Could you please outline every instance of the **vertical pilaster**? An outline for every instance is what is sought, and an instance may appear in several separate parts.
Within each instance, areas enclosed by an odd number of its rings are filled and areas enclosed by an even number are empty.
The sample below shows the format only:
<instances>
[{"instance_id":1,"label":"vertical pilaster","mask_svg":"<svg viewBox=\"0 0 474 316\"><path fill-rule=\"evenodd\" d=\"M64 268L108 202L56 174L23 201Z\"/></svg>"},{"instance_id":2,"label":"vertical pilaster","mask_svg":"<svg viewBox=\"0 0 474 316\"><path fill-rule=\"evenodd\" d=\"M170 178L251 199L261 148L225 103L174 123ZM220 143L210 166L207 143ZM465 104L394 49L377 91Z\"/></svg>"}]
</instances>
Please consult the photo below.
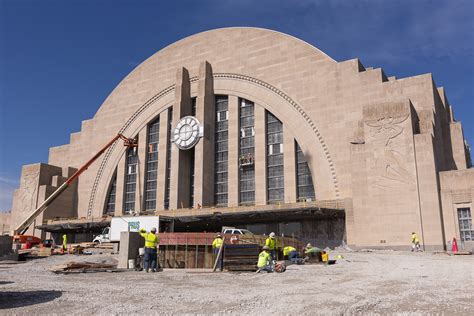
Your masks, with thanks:
<instances>
[{"instance_id":1,"label":"vertical pilaster","mask_svg":"<svg viewBox=\"0 0 474 316\"><path fill-rule=\"evenodd\" d=\"M266 129L265 110L262 106L255 104L254 112L255 120L255 205L265 205L267 202L267 193L266 186L267 180L266 157Z\"/></svg>"},{"instance_id":2,"label":"vertical pilaster","mask_svg":"<svg viewBox=\"0 0 474 316\"><path fill-rule=\"evenodd\" d=\"M168 134L169 128L168 114L169 108L160 114L159 144L158 145L158 164L157 185L157 189L156 194L157 198L156 203L156 209L160 210L164 209L164 201L166 186L166 182L167 158L167 147L169 140L170 135Z\"/></svg>"},{"instance_id":3,"label":"vertical pilaster","mask_svg":"<svg viewBox=\"0 0 474 316\"><path fill-rule=\"evenodd\" d=\"M292 203L296 202L296 164L295 145L295 141L293 136L285 125L283 125L283 136L284 160L283 158L284 166L284 189L285 195L284 199L285 203Z\"/></svg>"},{"instance_id":4,"label":"vertical pilaster","mask_svg":"<svg viewBox=\"0 0 474 316\"><path fill-rule=\"evenodd\" d=\"M123 215L123 204L124 192L125 170L126 150L125 150L120 160L119 161L117 166L116 191L115 212L115 216L119 216Z\"/></svg>"},{"instance_id":5,"label":"vertical pilaster","mask_svg":"<svg viewBox=\"0 0 474 316\"><path fill-rule=\"evenodd\" d=\"M176 145L172 144L171 147L171 154L173 158L172 163L170 179L170 209L175 209L183 207L189 207L190 187L190 160L191 156L189 151L179 150ZM175 92L175 101L173 109L173 125L174 127L183 116L191 115L192 111L192 107L190 93L190 83L188 71L184 68L180 68L177 72L177 78Z\"/></svg>"},{"instance_id":6,"label":"vertical pilaster","mask_svg":"<svg viewBox=\"0 0 474 316\"><path fill-rule=\"evenodd\" d=\"M135 198L135 212L141 213L144 209L144 205L145 179L146 161L146 157L147 147L146 149L147 141L147 125L139 132L137 154L138 158L137 163L137 170Z\"/></svg>"},{"instance_id":7,"label":"vertical pilaster","mask_svg":"<svg viewBox=\"0 0 474 316\"><path fill-rule=\"evenodd\" d=\"M240 137L239 122L239 99L237 96L229 95L228 104L228 110L229 114L228 123L228 206L238 206L239 202L239 166L238 162L239 144Z\"/></svg>"},{"instance_id":8,"label":"vertical pilaster","mask_svg":"<svg viewBox=\"0 0 474 316\"><path fill-rule=\"evenodd\" d=\"M213 78L211 65L206 61L200 64L199 70L198 91L196 109L196 117L204 127L204 137L198 143L195 148L195 162L194 205L200 204L203 206L212 206L214 203L214 159L215 145L214 140L215 126L215 101L213 85Z\"/></svg>"}]
</instances>

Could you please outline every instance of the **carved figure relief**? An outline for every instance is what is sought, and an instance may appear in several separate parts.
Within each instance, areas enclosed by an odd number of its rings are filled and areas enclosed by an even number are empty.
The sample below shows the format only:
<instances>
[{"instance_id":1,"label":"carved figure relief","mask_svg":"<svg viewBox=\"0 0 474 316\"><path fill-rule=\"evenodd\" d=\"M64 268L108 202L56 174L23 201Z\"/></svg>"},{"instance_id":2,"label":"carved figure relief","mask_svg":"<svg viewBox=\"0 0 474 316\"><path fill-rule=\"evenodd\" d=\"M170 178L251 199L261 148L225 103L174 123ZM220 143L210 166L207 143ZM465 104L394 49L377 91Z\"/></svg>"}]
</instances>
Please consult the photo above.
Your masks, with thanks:
<instances>
[{"instance_id":1,"label":"carved figure relief","mask_svg":"<svg viewBox=\"0 0 474 316\"><path fill-rule=\"evenodd\" d=\"M409 115L407 115L399 117L385 117L375 120L370 120L365 123L370 127L370 135L383 144L383 148L377 149L375 150L376 160L376 173L381 178L377 180L376 185L385 187L389 187L393 184L389 181L394 181L402 183L409 184L413 182L412 177L404 165L404 156L394 148L397 147L393 144L393 140L403 133L404 128L400 124L406 121Z\"/></svg>"},{"instance_id":2,"label":"carved figure relief","mask_svg":"<svg viewBox=\"0 0 474 316\"><path fill-rule=\"evenodd\" d=\"M36 200L37 196L38 184L39 172L34 174L29 174L25 176L22 180L22 192L20 196L20 208L23 213L28 213L36 207Z\"/></svg>"}]
</instances>

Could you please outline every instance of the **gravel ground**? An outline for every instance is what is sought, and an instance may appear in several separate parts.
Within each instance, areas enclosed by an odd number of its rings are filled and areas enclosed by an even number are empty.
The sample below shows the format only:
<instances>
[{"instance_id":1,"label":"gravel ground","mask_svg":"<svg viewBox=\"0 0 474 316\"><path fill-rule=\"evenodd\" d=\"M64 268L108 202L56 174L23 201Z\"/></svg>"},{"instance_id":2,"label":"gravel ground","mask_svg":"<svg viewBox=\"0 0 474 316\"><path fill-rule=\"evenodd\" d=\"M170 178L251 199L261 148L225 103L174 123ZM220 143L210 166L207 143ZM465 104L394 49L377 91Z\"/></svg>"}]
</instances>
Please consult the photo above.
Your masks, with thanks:
<instances>
[{"instance_id":1,"label":"gravel ground","mask_svg":"<svg viewBox=\"0 0 474 316\"><path fill-rule=\"evenodd\" d=\"M423 314L474 315L473 272L474 256L449 256L445 254L417 253L386 251L369 252L331 252L331 258L341 253L345 258L330 266L316 265L289 266L286 272L281 274L229 273L213 273L208 270L181 270L167 269L160 273L128 272L57 275L47 271L51 266L70 261L112 262L118 258L111 254L95 254L91 256L81 256L65 255L33 260L22 264L0 264L0 314L221 314L290 314L294 315L378 313Z\"/></svg>"}]
</instances>

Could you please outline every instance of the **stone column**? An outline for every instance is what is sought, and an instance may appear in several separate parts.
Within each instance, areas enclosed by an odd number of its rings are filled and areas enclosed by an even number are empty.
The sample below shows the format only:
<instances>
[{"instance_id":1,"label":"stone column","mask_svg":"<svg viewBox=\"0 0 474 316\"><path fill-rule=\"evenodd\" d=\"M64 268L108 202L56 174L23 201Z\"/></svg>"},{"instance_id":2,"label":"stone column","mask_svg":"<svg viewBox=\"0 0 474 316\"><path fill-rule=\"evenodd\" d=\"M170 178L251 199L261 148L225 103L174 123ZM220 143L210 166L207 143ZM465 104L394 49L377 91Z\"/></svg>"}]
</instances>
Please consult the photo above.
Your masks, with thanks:
<instances>
[{"instance_id":1,"label":"stone column","mask_svg":"<svg viewBox=\"0 0 474 316\"><path fill-rule=\"evenodd\" d=\"M213 87L213 78L211 65L207 61L200 63L199 72L198 91L196 109L196 116L199 121L204 127L204 136L198 143L195 148L195 162L194 205L200 204L203 206L210 206L214 205L214 155L215 115L215 101Z\"/></svg>"},{"instance_id":2,"label":"stone column","mask_svg":"<svg viewBox=\"0 0 474 316\"><path fill-rule=\"evenodd\" d=\"M189 207L190 193L190 152L188 151L179 150L176 145L171 144L171 154L173 158L172 162L170 180L170 209L175 209L183 207ZM175 101L173 109L173 121L172 126L174 127L181 118L192 114L192 106L190 94L190 83L188 71L184 68L180 68L177 73L177 79L175 91Z\"/></svg>"},{"instance_id":3,"label":"stone column","mask_svg":"<svg viewBox=\"0 0 474 316\"><path fill-rule=\"evenodd\" d=\"M240 136L239 123L239 99L237 96L229 95L228 104L229 113L228 126L228 206L239 206L239 165L238 160Z\"/></svg>"},{"instance_id":4,"label":"stone column","mask_svg":"<svg viewBox=\"0 0 474 316\"><path fill-rule=\"evenodd\" d=\"M158 145L158 167L157 176L156 209L160 210L164 209L164 200L166 188L166 182L167 160L167 148L169 140L170 135L168 134L169 128L169 122L168 118L169 108L160 114L159 144Z\"/></svg>"},{"instance_id":5,"label":"stone column","mask_svg":"<svg viewBox=\"0 0 474 316\"><path fill-rule=\"evenodd\" d=\"M287 203L295 203L297 198L296 190L297 190L296 183L297 185L296 176L296 166L295 145L295 141L293 136L284 124L283 127L283 135L284 169L284 193L285 191L284 202Z\"/></svg>"},{"instance_id":6,"label":"stone column","mask_svg":"<svg viewBox=\"0 0 474 316\"><path fill-rule=\"evenodd\" d=\"M267 202L267 185L266 187L267 180L266 157L266 125L265 110L262 106L255 104L254 112L255 120L255 189L255 205L265 205Z\"/></svg>"}]
</instances>

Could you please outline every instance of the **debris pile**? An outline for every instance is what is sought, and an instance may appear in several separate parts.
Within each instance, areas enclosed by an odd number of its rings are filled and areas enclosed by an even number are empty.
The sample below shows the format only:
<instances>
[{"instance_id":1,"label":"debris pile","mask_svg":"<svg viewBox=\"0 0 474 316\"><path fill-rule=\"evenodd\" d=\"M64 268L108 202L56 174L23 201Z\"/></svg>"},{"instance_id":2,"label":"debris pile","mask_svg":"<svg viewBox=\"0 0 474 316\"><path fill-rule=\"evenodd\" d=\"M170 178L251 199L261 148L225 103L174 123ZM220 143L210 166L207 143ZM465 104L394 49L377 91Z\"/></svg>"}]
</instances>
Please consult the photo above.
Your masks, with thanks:
<instances>
[{"instance_id":1,"label":"debris pile","mask_svg":"<svg viewBox=\"0 0 474 316\"><path fill-rule=\"evenodd\" d=\"M117 272L117 264L105 263L83 262L68 262L60 265L56 265L50 268L50 271L57 274L79 273L96 272Z\"/></svg>"}]
</instances>

